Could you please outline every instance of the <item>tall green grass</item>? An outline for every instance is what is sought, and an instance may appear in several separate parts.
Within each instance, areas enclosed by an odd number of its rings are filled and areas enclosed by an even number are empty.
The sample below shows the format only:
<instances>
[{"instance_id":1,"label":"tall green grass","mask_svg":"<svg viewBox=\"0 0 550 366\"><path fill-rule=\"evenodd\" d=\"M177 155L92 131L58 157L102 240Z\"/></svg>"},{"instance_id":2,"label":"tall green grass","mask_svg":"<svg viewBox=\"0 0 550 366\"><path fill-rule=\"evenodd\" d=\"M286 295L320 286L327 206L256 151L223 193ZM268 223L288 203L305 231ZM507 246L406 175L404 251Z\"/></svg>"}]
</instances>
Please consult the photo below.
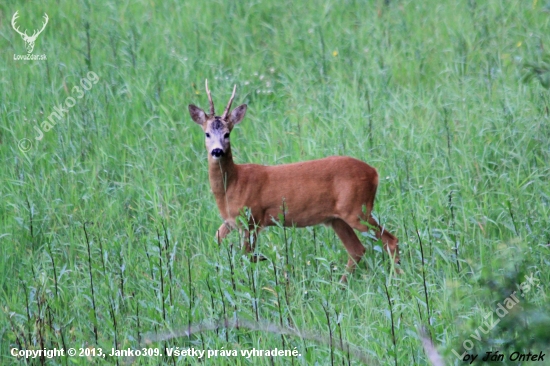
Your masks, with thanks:
<instances>
[{"instance_id":1,"label":"tall green grass","mask_svg":"<svg viewBox=\"0 0 550 366\"><path fill-rule=\"evenodd\" d=\"M207 360L213 364L360 364L361 358L346 350L346 343L359 348L374 364L428 364L416 330L423 324L448 364L459 364L451 349L458 351L469 335L508 293L486 290L486 283L532 272L543 284L524 298L522 309L548 304L550 221L550 93L535 78L525 84L526 64L542 62L550 43L548 4L543 1L478 2L393 1L205 2L139 1L107 2L5 2L1 4L0 117L0 364L18 363L9 349L91 347L140 348L151 335L184 330L191 324L229 319L260 321L315 334L326 342L273 332L223 328L156 342L150 346L206 349L298 349L301 358L220 358ZM369 250L346 289L337 284L348 256L338 238L326 227L299 229L270 228L259 236L259 249L270 261L254 264L241 254L237 232L219 247L213 236L221 220L209 189L203 135L187 114L187 104L207 105L203 81L208 78L216 104L222 108L237 83L236 102L250 105L245 121L232 133L232 145L237 163L279 164L336 155L354 156L378 168L381 178L375 209L378 220L399 237L404 276L394 277L379 243L361 237ZM92 70L100 79L40 141L34 140L36 129ZM26 54L23 39L10 27L11 16L18 10L21 29L36 29L46 12L51 20L37 39L34 54L47 54L47 61L15 61L12 54ZM201 364L197 359L156 357L135 359L136 364ZM32 361L55 364L88 363L88 358L71 357ZM17 146L22 138L30 139L33 147L25 154ZM510 338L532 337L520 327ZM109 358L95 363L124 363L126 358ZM530 346L520 345L516 351L527 351Z\"/></svg>"}]
</instances>

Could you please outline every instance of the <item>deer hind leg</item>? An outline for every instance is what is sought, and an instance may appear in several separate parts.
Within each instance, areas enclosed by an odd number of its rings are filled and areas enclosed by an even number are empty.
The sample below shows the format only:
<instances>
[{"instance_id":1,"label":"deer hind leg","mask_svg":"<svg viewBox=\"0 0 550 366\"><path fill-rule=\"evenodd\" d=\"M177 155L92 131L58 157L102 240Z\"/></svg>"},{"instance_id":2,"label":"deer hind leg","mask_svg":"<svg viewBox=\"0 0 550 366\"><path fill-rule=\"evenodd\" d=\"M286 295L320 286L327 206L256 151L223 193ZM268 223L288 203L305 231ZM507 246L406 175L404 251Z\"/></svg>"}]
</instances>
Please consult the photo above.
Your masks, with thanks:
<instances>
[{"instance_id":1,"label":"deer hind leg","mask_svg":"<svg viewBox=\"0 0 550 366\"><path fill-rule=\"evenodd\" d=\"M234 229L227 223L225 222L223 223L222 223L218 230L217 229L215 238L217 241L219 246L220 245L221 245L222 240Z\"/></svg>"},{"instance_id":2,"label":"deer hind leg","mask_svg":"<svg viewBox=\"0 0 550 366\"><path fill-rule=\"evenodd\" d=\"M398 245L398 239L392 234L384 228L382 228L374 218L369 214L368 223L375 228L375 236L383 242L384 250L386 252L391 256L396 264L400 264L399 252Z\"/></svg>"},{"instance_id":3,"label":"deer hind leg","mask_svg":"<svg viewBox=\"0 0 550 366\"><path fill-rule=\"evenodd\" d=\"M344 245L349 255L348 264L347 262L346 271L352 274L357 264L361 259L365 252L365 248L361 243L354 231L353 228L344 221L340 219L335 219L331 221L331 225L333 229L336 233ZM340 280L341 283L347 283L347 276L345 273Z\"/></svg>"},{"instance_id":4,"label":"deer hind leg","mask_svg":"<svg viewBox=\"0 0 550 366\"><path fill-rule=\"evenodd\" d=\"M376 237L382 241L384 247L384 251L388 253L393 259L396 264L400 263L398 244L398 239L392 234L384 228L382 228L369 212L367 222L371 225L375 232ZM359 217L355 217L345 221L350 225L350 226L361 232L368 232L370 228L366 225L362 224Z\"/></svg>"}]
</instances>

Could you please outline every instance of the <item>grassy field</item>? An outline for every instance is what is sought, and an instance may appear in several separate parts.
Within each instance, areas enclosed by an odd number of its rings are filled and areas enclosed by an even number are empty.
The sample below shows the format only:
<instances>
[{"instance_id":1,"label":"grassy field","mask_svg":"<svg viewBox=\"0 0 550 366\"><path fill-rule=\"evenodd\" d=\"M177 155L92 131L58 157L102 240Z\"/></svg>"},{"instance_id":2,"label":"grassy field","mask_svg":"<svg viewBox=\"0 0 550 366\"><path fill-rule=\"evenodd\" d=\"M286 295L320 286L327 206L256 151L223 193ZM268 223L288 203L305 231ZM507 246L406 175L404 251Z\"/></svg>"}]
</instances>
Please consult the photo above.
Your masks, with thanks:
<instances>
[{"instance_id":1,"label":"grassy field","mask_svg":"<svg viewBox=\"0 0 550 366\"><path fill-rule=\"evenodd\" d=\"M550 65L544 62L550 46L550 3L544 0L482 1L253 1L46 1L10 1L0 3L0 239L0 364L94 364L360 365L429 365L418 330L422 325L448 365L463 364L456 355L479 354L478 362L489 349L505 354L549 351L550 158ZM280 164L337 155L351 155L376 167L381 177L375 208L377 219L400 239L403 276L394 276L380 242L361 236L368 252L345 289L338 284L348 254L334 233L324 226L304 229L272 228L259 235L259 250L270 259L254 265L242 253L236 231L219 247L213 235L222 222L209 186L203 132L189 117L187 104L208 107L203 81L207 79L219 110L237 84L235 104L248 103L248 115L231 136L236 163ZM33 55L47 55L47 61L13 59L27 53L23 39L11 27L11 18L17 10L20 29L38 29L46 12L50 21L36 40ZM84 348L83 357L16 359L13 350ZM145 347L159 350L163 357L92 357L92 352ZM488 319L515 290L518 301L493 329ZM168 349L218 351L218 357L167 356ZM300 356L240 356L253 350L295 350Z\"/></svg>"}]
</instances>

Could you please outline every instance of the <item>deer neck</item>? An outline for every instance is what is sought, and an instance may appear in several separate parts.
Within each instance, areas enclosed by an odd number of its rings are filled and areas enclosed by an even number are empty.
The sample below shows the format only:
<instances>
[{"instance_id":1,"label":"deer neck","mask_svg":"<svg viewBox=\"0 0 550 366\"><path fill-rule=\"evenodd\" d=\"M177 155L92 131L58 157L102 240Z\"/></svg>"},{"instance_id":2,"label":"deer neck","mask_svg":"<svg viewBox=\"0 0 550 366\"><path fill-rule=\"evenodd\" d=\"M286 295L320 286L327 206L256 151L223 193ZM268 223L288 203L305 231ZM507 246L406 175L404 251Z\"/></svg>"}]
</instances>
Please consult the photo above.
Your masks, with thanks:
<instances>
[{"instance_id":1,"label":"deer neck","mask_svg":"<svg viewBox=\"0 0 550 366\"><path fill-rule=\"evenodd\" d=\"M236 178L237 168L232 156L231 149L229 148L225 155L218 160L215 160L209 155L208 159L209 177L211 188L217 200L225 196L226 193Z\"/></svg>"}]
</instances>

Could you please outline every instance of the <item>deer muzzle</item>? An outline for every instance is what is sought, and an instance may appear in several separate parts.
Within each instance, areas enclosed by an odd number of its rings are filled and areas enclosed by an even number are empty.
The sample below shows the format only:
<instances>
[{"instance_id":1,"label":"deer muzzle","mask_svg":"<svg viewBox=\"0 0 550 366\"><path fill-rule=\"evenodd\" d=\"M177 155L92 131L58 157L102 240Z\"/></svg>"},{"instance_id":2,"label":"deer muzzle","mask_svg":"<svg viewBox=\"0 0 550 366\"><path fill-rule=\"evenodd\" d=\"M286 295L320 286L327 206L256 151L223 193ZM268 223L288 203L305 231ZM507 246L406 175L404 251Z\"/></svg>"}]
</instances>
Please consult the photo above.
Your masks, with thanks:
<instances>
[{"instance_id":1,"label":"deer muzzle","mask_svg":"<svg viewBox=\"0 0 550 366\"><path fill-rule=\"evenodd\" d=\"M216 148L211 151L211 155L215 158L219 158L223 156L224 154L223 150L219 148Z\"/></svg>"}]
</instances>

